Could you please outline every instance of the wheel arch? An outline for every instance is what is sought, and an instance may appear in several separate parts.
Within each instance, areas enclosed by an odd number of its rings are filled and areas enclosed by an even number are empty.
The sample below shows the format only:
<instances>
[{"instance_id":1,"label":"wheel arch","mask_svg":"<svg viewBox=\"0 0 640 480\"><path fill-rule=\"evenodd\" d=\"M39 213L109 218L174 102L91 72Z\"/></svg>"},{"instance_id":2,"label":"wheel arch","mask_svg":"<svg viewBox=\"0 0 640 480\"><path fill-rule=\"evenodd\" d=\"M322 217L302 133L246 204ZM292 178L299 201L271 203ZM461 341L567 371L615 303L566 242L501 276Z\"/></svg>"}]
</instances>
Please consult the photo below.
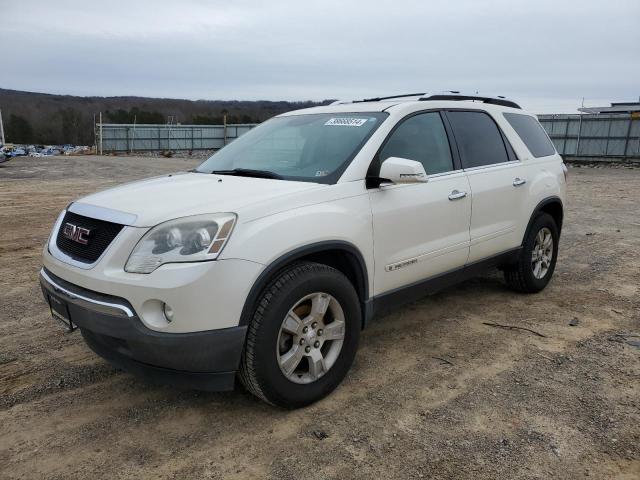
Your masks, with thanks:
<instances>
[{"instance_id":1,"label":"wheel arch","mask_svg":"<svg viewBox=\"0 0 640 480\"><path fill-rule=\"evenodd\" d=\"M547 213L551 215L555 222L558 228L558 232L560 235L564 216L564 208L561 198L553 195L552 197L548 197L539 202L530 216L522 241L523 244L527 235L536 216L540 213Z\"/></svg>"},{"instance_id":2,"label":"wheel arch","mask_svg":"<svg viewBox=\"0 0 640 480\"><path fill-rule=\"evenodd\" d=\"M239 325L248 325L252 318L252 314L263 291L270 281L282 270L297 261L306 261L324 264L335 268L345 275L352 283L360 300L362 328L364 327L369 309L369 287L367 266L362 254L356 246L348 242L335 240L337 241L323 241L297 248L283 254L267 266L258 277L252 286L246 299L241 314Z\"/></svg>"}]
</instances>

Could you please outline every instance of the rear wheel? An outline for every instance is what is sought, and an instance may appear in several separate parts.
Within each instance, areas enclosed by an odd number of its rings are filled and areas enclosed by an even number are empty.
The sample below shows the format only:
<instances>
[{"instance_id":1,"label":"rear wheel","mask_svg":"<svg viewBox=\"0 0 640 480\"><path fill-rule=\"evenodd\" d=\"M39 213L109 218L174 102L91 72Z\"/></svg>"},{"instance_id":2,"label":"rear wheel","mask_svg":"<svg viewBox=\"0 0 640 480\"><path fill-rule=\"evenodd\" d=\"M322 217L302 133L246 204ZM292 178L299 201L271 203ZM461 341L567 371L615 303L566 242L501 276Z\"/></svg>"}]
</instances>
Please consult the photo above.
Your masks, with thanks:
<instances>
[{"instance_id":1,"label":"rear wheel","mask_svg":"<svg viewBox=\"0 0 640 480\"><path fill-rule=\"evenodd\" d=\"M351 366L357 347L360 329L360 308L358 296L349 280L339 271L325 265L313 263L296 263L282 271L265 289L259 301L249 328L240 368L240 380L250 392L269 403L287 408L296 408L315 402L330 393L342 380Z\"/></svg>"},{"instance_id":2,"label":"rear wheel","mask_svg":"<svg viewBox=\"0 0 640 480\"><path fill-rule=\"evenodd\" d=\"M525 238L520 256L516 265L508 268L504 271L507 284L516 291L527 293L535 293L544 289L549 282L553 274L557 258L559 236L557 226L552 216L546 213L540 213L535 218Z\"/></svg>"}]
</instances>

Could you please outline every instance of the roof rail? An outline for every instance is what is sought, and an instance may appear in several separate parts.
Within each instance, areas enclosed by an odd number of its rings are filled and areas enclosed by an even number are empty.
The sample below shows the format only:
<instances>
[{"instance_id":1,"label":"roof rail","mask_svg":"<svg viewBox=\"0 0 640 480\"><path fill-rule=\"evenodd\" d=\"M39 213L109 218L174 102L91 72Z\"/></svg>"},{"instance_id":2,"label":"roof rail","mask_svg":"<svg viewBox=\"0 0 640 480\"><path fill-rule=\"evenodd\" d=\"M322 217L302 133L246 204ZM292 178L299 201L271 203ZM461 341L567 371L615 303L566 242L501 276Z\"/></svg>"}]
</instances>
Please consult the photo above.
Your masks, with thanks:
<instances>
[{"instance_id":1,"label":"roof rail","mask_svg":"<svg viewBox=\"0 0 640 480\"><path fill-rule=\"evenodd\" d=\"M390 96L378 97L368 98L360 100L353 100L352 103L376 102L384 100L388 100L392 99L408 97L418 97L426 94L426 91L421 93L414 93L394 95Z\"/></svg>"},{"instance_id":2,"label":"roof rail","mask_svg":"<svg viewBox=\"0 0 640 480\"><path fill-rule=\"evenodd\" d=\"M439 94L434 94L420 98L419 101L456 100L472 100L490 104L497 105L519 109L522 109L518 104L511 100L507 99L503 96L499 96L493 97L489 96L471 95L460 94L458 91L452 91L448 92L444 92Z\"/></svg>"}]
</instances>

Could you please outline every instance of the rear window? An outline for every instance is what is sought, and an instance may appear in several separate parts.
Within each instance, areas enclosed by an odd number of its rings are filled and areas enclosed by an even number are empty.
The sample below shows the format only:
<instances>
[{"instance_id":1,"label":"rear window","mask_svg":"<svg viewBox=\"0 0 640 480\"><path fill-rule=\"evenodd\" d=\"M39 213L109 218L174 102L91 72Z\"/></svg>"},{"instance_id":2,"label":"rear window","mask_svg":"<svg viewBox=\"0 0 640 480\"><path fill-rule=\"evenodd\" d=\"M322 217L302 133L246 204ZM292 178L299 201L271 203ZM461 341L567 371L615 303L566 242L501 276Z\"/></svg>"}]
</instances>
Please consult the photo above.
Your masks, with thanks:
<instances>
[{"instance_id":1,"label":"rear window","mask_svg":"<svg viewBox=\"0 0 640 480\"><path fill-rule=\"evenodd\" d=\"M520 137L535 158L552 155L556 153L555 149L552 143L543 128L535 118L527 115L512 113L503 113L504 116Z\"/></svg>"},{"instance_id":2,"label":"rear window","mask_svg":"<svg viewBox=\"0 0 640 480\"><path fill-rule=\"evenodd\" d=\"M494 121L488 114L478 111L448 111L447 115L452 126L461 157L463 166L465 169L502 163L510 161L501 133Z\"/></svg>"}]
</instances>

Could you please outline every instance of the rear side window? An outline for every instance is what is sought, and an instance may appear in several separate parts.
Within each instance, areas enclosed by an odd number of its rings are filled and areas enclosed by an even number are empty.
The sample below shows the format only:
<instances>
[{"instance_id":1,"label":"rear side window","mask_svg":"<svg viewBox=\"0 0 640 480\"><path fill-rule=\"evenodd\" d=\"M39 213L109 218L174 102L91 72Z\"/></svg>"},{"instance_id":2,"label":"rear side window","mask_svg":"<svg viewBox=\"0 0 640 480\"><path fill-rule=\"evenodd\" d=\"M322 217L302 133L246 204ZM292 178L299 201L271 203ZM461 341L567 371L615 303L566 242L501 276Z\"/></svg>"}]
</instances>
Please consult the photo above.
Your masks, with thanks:
<instances>
[{"instance_id":1,"label":"rear side window","mask_svg":"<svg viewBox=\"0 0 640 480\"><path fill-rule=\"evenodd\" d=\"M520 137L534 157L538 158L555 154L555 149L543 128L535 118L527 115L512 113L503 113L504 116Z\"/></svg>"},{"instance_id":2,"label":"rear side window","mask_svg":"<svg viewBox=\"0 0 640 480\"><path fill-rule=\"evenodd\" d=\"M446 172L453 170L453 162L448 138L439 112L429 112L414 115L403 121L391 134L379 155L379 163L390 157L398 157L421 162L427 174L434 174Z\"/></svg>"},{"instance_id":3,"label":"rear side window","mask_svg":"<svg viewBox=\"0 0 640 480\"><path fill-rule=\"evenodd\" d=\"M506 162L510 160L502 135L493 119L487 113L476 111L448 111L447 116L452 126L461 157L463 168L470 168Z\"/></svg>"}]
</instances>

